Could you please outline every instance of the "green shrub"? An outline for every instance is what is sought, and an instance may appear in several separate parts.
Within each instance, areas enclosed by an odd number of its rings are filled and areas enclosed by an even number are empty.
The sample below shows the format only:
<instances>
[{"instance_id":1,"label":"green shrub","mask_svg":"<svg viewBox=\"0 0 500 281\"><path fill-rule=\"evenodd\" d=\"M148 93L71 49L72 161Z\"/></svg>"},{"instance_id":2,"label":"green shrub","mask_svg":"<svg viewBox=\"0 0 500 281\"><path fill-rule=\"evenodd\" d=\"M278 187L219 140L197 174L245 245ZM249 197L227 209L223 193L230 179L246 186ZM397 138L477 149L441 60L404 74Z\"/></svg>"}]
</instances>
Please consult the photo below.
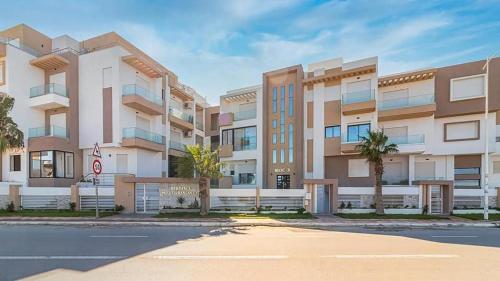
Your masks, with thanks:
<instances>
[{"instance_id":1,"label":"green shrub","mask_svg":"<svg viewBox=\"0 0 500 281\"><path fill-rule=\"evenodd\" d=\"M7 211L10 212L15 212L15 205L13 201L11 201L7 206Z\"/></svg>"},{"instance_id":2,"label":"green shrub","mask_svg":"<svg viewBox=\"0 0 500 281\"><path fill-rule=\"evenodd\" d=\"M195 199L192 203L188 205L188 208L192 209L196 209L200 207L199 204L199 203L196 198Z\"/></svg>"},{"instance_id":3,"label":"green shrub","mask_svg":"<svg viewBox=\"0 0 500 281\"><path fill-rule=\"evenodd\" d=\"M304 214L305 210L306 212L305 208L302 207L297 210L297 214Z\"/></svg>"},{"instance_id":4,"label":"green shrub","mask_svg":"<svg viewBox=\"0 0 500 281\"><path fill-rule=\"evenodd\" d=\"M346 207L345 202L342 201L339 208L342 209L344 209Z\"/></svg>"},{"instance_id":5,"label":"green shrub","mask_svg":"<svg viewBox=\"0 0 500 281\"><path fill-rule=\"evenodd\" d=\"M69 205L69 207L71 211L75 211L76 209L76 203L74 202L70 202Z\"/></svg>"},{"instance_id":6,"label":"green shrub","mask_svg":"<svg viewBox=\"0 0 500 281\"><path fill-rule=\"evenodd\" d=\"M352 209L352 203L349 201L347 205L347 207L348 209Z\"/></svg>"},{"instance_id":7,"label":"green shrub","mask_svg":"<svg viewBox=\"0 0 500 281\"><path fill-rule=\"evenodd\" d=\"M123 205L115 205L115 210L116 212L120 212L124 210L125 209Z\"/></svg>"}]
</instances>

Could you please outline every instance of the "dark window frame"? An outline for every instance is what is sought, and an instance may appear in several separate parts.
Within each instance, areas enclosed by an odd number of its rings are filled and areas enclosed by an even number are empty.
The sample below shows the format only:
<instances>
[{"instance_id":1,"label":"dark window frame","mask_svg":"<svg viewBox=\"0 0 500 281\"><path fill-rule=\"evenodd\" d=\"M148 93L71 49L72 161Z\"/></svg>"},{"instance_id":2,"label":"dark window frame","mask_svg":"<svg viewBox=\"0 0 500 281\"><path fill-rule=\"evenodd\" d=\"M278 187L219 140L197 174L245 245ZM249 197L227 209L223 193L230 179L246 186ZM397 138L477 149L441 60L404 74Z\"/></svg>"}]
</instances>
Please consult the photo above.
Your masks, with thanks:
<instances>
[{"instance_id":1,"label":"dark window frame","mask_svg":"<svg viewBox=\"0 0 500 281\"><path fill-rule=\"evenodd\" d=\"M13 154L9 156L9 171L12 172L17 172L22 171L21 159L21 155L19 154ZM17 162L16 160L17 157Z\"/></svg>"},{"instance_id":2,"label":"dark window frame","mask_svg":"<svg viewBox=\"0 0 500 281\"><path fill-rule=\"evenodd\" d=\"M75 160L74 153L72 152L57 150L43 150L39 151L33 151L29 152L29 178L40 178L45 179L45 178L49 179L53 178L66 179L74 179L75 177L74 166L75 168ZM42 152L51 152L52 154L52 164L53 168L52 177L42 177L42 165L41 156ZM34 154L35 153L39 153L40 155L40 159L39 176L32 176L32 154ZM57 165L56 152L60 152L64 153L63 156L63 160L64 158L63 164L64 176L62 177L57 177ZM73 154L72 163L73 161L73 176L71 177L66 177L67 172L66 169L67 166L65 161L66 161L66 153Z\"/></svg>"},{"instance_id":3,"label":"dark window frame","mask_svg":"<svg viewBox=\"0 0 500 281\"><path fill-rule=\"evenodd\" d=\"M335 125L333 126L329 126L325 127L325 138L336 138L341 137L341 125ZM328 136L327 131L327 130L332 129L332 136ZM336 137L335 133L335 129L337 129L338 127L338 134Z\"/></svg>"},{"instance_id":4,"label":"dark window frame","mask_svg":"<svg viewBox=\"0 0 500 281\"><path fill-rule=\"evenodd\" d=\"M371 131L371 123L360 123L358 124L352 124L347 126L347 142L357 142L361 141L360 135L359 132L359 128L360 126L364 126L368 125L368 131ZM357 140L351 140L349 132L349 128L351 127L358 127Z\"/></svg>"},{"instance_id":5,"label":"dark window frame","mask_svg":"<svg viewBox=\"0 0 500 281\"><path fill-rule=\"evenodd\" d=\"M233 150L236 151L240 151L253 150L255 149L250 149L234 150L235 148L235 135L234 131L236 130L243 129L245 132L245 129L250 128L255 128L256 132L255 138L256 136L255 143L255 148L257 145L257 126L248 126L244 127L234 128L222 130L222 137L223 135L222 141L222 145L230 144L233 145ZM226 134L230 131L232 131L231 136L231 143L225 143L224 140L224 136L225 132Z\"/></svg>"}]
</instances>

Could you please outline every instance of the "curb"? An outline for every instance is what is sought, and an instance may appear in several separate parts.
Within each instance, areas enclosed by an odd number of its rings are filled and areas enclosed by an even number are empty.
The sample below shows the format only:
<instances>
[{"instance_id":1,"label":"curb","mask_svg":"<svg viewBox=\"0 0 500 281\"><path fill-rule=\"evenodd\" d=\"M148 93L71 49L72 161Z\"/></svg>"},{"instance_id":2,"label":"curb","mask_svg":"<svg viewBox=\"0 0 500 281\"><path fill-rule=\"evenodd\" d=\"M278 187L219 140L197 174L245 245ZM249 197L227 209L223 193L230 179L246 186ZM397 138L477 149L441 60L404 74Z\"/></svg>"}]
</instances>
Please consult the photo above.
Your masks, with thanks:
<instances>
[{"instance_id":1,"label":"curb","mask_svg":"<svg viewBox=\"0 0 500 281\"><path fill-rule=\"evenodd\" d=\"M469 223L465 222L455 223L436 223L398 222L336 222L332 223L328 222L266 222L182 222L174 222L160 221L154 222L150 221L146 222L142 221L32 221L12 221L5 220L0 222L0 225L46 225L69 226L155 226L188 227L252 227L256 226L279 227L309 227L313 228L332 227L378 227L397 228L406 227L406 228L441 227L451 228L460 227L500 228L500 223Z\"/></svg>"}]
</instances>

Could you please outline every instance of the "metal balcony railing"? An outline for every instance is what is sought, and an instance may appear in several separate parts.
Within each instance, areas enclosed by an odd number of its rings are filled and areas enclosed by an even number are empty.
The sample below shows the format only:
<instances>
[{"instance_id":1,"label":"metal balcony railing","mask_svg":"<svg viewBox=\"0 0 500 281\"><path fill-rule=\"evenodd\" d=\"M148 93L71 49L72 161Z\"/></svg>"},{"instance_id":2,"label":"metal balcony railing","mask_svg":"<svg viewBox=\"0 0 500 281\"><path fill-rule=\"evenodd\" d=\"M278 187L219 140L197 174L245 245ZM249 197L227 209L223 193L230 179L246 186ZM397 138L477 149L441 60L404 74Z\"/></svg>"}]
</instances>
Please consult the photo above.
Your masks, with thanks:
<instances>
[{"instance_id":1,"label":"metal balcony railing","mask_svg":"<svg viewBox=\"0 0 500 281\"><path fill-rule=\"evenodd\" d=\"M48 94L56 94L60 96L67 97L68 97L68 95L66 87L62 85L54 83L49 83L51 84L42 85L30 88L30 98L41 96Z\"/></svg>"},{"instance_id":2,"label":"metal balcony railing","mask_svg":"<svg viewBox=\"0 0 500 281\"><path fill-rule=\"evenodd\" d=\"M164 144L164 137L161 135L135 127L131 127L129 128L124 128L123 131L123 138L137 138L153 142L160 144Z\"/></svg>"},{"instance_id":3,"label":"metal balcony railing","mask_svg":"<svg viewBox=\"0 0 500 281\"><path fill-rule=\"evenodd\" d=\"M127 96L136 95L142 97L147 100L160 106L163 106L163 99L159 96L140 86L135 84L128 84L123 86L122 92L122 96Z\"/></svg>"},{"instance_id":4,"label":"metal balcony railing","mask_svg":"<svg viewBox=\"0 0 500 281\"><path fill-rule=\"evenodd\" d=\"M414 96L402 98L389 99L381 101L379 101L379 107L378 105L379 110L387 110L392 109L409 107L425 105L432 104L434 103L434 95L421 95L417 96Z\"/></svg>"},{"instance_id":5,"label":"metal balcony railing","mask_svg":"<svg viewBox=\"0 0 500 281\"><path fill-rule=\"evenodd\" d=\"M56 126L49 126L47 127L46 127L29 128L28 133L28 138L44 137L49 136L63 138L69 138L69 131L67 128Z\"/></svg>"}]
</instances>

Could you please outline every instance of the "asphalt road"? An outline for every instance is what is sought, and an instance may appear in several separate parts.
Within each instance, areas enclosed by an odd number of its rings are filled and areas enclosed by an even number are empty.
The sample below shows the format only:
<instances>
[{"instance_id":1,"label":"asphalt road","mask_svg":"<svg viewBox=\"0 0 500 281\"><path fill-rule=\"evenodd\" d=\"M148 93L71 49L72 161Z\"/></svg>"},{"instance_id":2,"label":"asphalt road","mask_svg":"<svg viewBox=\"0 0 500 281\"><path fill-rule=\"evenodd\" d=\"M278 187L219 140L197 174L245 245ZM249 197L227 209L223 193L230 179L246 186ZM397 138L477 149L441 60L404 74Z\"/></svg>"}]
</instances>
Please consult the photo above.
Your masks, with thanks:
<instances>
[{"instance_id":1,"label":"asphalt road","mask_svg":"<svg viewBox=\"0 0 500 281\"><path fill-rule=\"evenodd\" d=\"M364 228L312 229L260 227L246 228L160 227L66 227L44 226L0 226L0 280L13 280L23 278L38 280L234 280L242 281L249 280L430 280L498 280L500 273L500 229L485 228L439 229L368 229Z\"/></svg>"}]
</instances>

